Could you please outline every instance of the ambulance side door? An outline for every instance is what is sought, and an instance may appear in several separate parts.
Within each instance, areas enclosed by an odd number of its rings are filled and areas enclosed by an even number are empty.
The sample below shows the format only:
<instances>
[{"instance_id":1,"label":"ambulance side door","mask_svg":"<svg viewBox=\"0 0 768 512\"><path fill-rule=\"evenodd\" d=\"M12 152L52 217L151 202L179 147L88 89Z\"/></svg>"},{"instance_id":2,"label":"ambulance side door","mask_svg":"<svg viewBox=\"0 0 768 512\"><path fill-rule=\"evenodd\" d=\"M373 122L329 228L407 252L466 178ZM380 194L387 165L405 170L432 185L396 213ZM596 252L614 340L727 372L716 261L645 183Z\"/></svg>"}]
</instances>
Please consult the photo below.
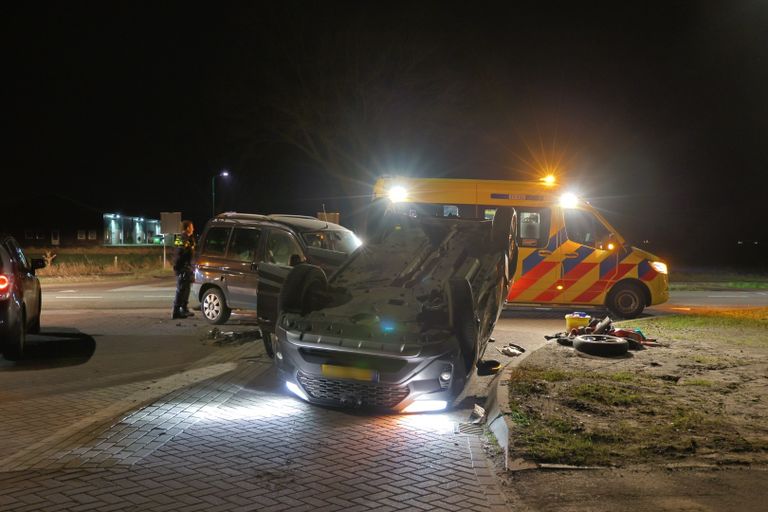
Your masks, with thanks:
<instances>
[{"instance_id":1,"label":"ambulance side door","mask_svg":"<svg viewBox=\"0 0 768 512\"><path fill-rule=\"evenodd\" d=\"M551 207L535 207L514 205L517 215L517 231L518 261L513 282L508 295L508 302L533 302L545 286L547 278L555 273L557 262L553 261L553 256L559 244L557 233L559 223L553 223Z\"/></svg>"}]
</instances>

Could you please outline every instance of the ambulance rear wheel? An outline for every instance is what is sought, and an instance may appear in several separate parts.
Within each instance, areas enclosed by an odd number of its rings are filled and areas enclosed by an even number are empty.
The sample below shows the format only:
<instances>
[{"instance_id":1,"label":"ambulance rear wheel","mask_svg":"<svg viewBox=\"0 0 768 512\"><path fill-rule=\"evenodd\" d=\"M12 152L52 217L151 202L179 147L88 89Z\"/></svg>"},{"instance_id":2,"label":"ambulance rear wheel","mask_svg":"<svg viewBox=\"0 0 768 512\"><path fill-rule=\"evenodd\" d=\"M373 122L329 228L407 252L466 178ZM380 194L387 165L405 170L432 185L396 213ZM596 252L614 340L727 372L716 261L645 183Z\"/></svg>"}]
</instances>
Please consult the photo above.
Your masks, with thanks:
<instances>
[{"instance_id":1,"label":"ambulance rear wheel","mask_svg":"<svg viewBox=\"0 0 768 512\"><path fill-rule=\"evenodd\" d=\"M607 298L606 305L609 310L613 315L621 318L630 319L635 318L641 314L645 306L645 295L639 285L631 282L625 282L617 285L610 291Z\"/></svg>"}]
</instances>

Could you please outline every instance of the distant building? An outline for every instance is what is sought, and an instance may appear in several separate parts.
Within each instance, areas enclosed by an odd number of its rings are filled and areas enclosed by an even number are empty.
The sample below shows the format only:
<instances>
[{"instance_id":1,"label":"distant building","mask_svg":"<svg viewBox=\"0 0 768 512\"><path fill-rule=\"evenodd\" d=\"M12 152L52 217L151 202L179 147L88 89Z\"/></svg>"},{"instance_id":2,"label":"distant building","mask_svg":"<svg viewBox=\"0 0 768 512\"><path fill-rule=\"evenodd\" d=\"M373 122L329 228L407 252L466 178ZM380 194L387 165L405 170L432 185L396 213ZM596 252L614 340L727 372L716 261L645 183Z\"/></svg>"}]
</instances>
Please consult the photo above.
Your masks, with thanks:
<instances>
[{"instance_id":1,"label":"distant building","mask_svg":"<svg viewBox=\"0 0 768 512\"><path fill-rule=\"evenodd\" d=\"M129 216L118 213L104 212L96 208L62 196L51 195L38 198L31 202L36 207L27 209L21 206L3 208L0 212L0 230L9 232L25 247L35 247L58 246L66 247L89 246L135 246L162 245L162 239L159 235L160 227L160 220L143 217Z\"/></svg>"}]
</instances>

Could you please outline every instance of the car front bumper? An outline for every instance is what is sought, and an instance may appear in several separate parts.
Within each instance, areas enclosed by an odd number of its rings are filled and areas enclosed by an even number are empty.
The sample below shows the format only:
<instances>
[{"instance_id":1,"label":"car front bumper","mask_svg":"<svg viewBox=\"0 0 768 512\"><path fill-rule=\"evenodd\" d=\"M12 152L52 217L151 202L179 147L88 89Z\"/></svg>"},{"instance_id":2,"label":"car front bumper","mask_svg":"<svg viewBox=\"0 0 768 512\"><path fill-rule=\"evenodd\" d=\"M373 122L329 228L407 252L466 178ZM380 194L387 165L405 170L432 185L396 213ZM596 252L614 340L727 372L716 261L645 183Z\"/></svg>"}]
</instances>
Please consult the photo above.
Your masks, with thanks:
<instances>
[{"instance_id":1,"label":"car front bumper","mask_svg":"<svg viewBox=\"0 0 768 512\"><path fill-rule=\"evenodd\" d=\"M333 407L351 407L402 412L414 410L438 410L449 406L464 386L466 378L459 369L464 367L455 339L421 351L402 355L385 352L359 351L343 348L334 343L326 343L309 340L307 336L278 327L276 331L276 361L279 377L285 382L289 390L308 402ZM449 373L450 379L440 378Z\"/></svg>"}]
</instances>

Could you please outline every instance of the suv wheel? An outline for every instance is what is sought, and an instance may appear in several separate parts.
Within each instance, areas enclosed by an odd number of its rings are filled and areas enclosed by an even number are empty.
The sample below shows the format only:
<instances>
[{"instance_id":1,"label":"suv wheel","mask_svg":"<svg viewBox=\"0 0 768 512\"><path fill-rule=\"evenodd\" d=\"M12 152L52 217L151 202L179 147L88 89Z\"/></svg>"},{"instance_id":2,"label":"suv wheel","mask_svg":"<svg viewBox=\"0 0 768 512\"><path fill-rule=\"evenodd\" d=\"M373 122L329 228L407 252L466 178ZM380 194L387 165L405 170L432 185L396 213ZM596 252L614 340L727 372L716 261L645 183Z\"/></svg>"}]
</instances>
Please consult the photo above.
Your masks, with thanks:
<instances>
[{"instance_id":1,"label":"suv wheel","mask_svg":"<svg viewBox=\"0 0 768 512\"><path fill-rule=\"evenodd\" d=\"M208 322L212 324L223 324L230 318L231 310L227 305L223 294L221 290L217 288L209 288L204 293L201 302L201 308L203 315Z\"/></svg>"}]
</instances>

